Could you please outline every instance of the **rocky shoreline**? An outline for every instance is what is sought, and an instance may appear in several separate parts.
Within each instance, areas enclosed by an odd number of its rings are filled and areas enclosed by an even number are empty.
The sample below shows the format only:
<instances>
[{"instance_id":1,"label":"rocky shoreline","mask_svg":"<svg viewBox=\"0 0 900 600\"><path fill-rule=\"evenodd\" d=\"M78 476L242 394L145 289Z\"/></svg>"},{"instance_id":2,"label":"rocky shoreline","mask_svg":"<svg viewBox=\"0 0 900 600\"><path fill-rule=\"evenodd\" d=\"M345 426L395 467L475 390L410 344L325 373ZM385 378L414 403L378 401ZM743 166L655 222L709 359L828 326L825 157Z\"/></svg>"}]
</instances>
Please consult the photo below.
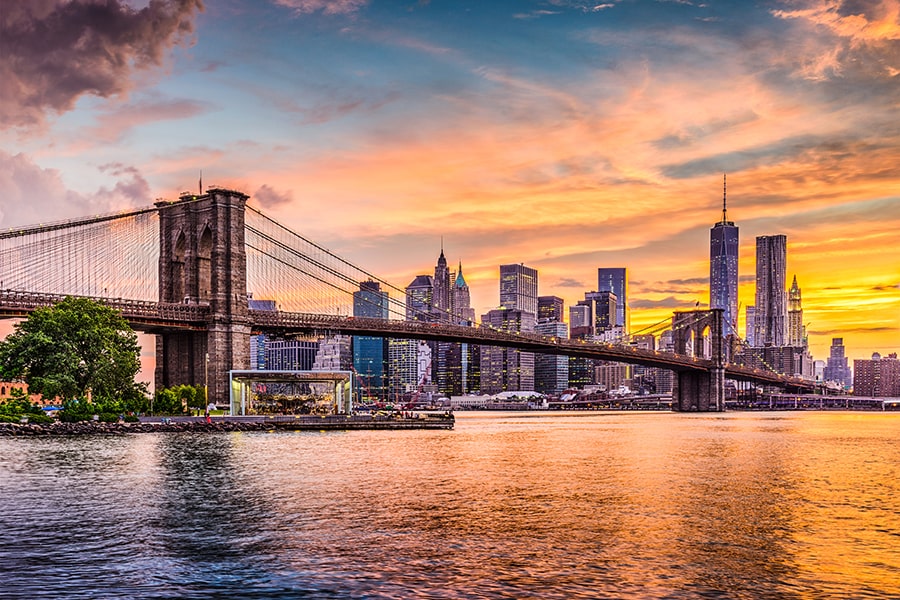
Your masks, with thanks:
<instances>
[{"instance_id":1,"label":"rocky shoreline","mask_svg":"<svg viewBox=\"0 0 900 600\"><path fill-rule=\"evenodd\" d=\"M211 423L202 422L142 423L110 423L85 421L73 423L56 422L49 424L22 424L0 423L0 437L21 436L31 436L102 435L125 435L137 433L174 432L220 432L243 431L262 431L274 429L271 424L260 422L215 421Z\"/></svg>"},{"instance_id":2,"label":"rocky shoreline","mask_svg":"<svg viewBox=\"0 0 900 600\"><path fill-rule=\"evenodd\" d=\"M333 415L322 417L283 417L250 419L225 417L214 417L210 424L200 417L156 418L131 423L121 422L111 423L95 421L86 421L73 423L55 422L48 424L24 423L0 423L0 437L25 436L121 435L140 433L181 432L195 432L212 433L219 432L286 431L335 431L368 430L433 429L453 429L455 420L451 413L441 415L417 415L413 414L389 416L351 415Z\"/></svg>"}]
</instances>

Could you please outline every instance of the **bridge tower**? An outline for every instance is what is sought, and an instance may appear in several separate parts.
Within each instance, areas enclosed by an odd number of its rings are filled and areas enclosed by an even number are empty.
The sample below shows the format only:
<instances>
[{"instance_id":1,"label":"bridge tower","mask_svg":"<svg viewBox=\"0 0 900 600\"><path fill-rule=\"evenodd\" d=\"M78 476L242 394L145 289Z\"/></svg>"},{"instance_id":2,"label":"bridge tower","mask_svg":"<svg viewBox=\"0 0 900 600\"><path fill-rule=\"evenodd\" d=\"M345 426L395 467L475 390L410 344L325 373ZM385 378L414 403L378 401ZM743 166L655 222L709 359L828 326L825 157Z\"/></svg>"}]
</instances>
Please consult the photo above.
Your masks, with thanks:
<instances>
[{"instance_id":1,"label":"bridge tower","mask_svg":"<svg viewBox=\"0 0 900 600\"><path fill-rule=\"evenodd\" d=\"M157 337L155 382L157 389L183 384L208 386L209 399L221 404L229 400L228 371L234 369L248 369L250 354L250 324L246 284L245 207L248 196L240 192L224 189L210 189L204 196L183 195L176 201L160 201L156 203L160 216L159 301L163 303L185 303L209 306L209 320L205 331L163 332Z\"/></svg>"},{"instance_id":2,"label":"bridge tower","mask_svg":"<svg viewBox=\"0 0 900 600\"><path fill-rule=\"evenodd\" d=\"M711 360L714 366L708 371L675 371L673 390L673 409L677 411L707 412L724 410L725 402L725 378L724 309L718 308L709 310L675 311L672 324L674 347L676 353Z\"/></svg>"}]
</instances>

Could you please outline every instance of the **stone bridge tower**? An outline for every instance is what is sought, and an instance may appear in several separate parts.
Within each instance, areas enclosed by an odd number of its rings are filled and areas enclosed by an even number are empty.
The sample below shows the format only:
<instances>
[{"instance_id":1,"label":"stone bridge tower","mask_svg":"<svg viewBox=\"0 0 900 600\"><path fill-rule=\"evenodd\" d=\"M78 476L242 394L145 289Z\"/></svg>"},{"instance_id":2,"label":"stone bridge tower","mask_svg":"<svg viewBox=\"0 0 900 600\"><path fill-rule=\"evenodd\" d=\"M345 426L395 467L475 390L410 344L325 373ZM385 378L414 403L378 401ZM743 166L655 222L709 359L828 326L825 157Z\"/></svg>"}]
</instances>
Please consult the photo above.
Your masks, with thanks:
<instances>
[{"instance_id":1,"label":"stone bridge tower","mask_svg":"<svg viewBox=\"0 0 900 600\"><path fill-rule=\"evenodd\" d=\"M677 411L723 411L725 404L724 382L725 378L724 309L718 308L709 310L677 311L673 314L672 327L675 353L688 355L713 361L713 367L708 371L685 371L675 372L673 391L673 409Z\"/></svg>"},{"instance_id":2,"label":"stone bridge tower","mask_svg":"<svg viewBox=\"0 0 900 600\"><path fill-rule=\"evenodd\" d=\"M205 331L171 331L158 334L155 382L157 389L183 384L208 386L210 400L219 403L227 402L229 395L227 374L230 369L249 369L250 326L246 284L245 209L248 196L240 192L223 189L211 189L203 196L184 195L175 202L163 201L157 202L160 220L159 301L163 303L183 303L209 306L209 319Z\"/></svg>"}]
</instances>

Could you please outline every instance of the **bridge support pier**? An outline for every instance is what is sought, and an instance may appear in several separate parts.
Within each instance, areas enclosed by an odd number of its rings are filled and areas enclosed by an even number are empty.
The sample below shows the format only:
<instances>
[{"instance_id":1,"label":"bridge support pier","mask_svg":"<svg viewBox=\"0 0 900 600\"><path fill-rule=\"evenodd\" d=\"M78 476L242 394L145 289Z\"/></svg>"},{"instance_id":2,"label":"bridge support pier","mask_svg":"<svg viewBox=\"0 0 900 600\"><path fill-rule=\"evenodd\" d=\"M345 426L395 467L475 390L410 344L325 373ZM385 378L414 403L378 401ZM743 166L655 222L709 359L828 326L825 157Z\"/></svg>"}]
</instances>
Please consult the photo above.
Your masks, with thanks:
<instances>
[{"instance_id":1,"label":"bridge support pier","mask_svg":"<svg viewBox=\"0 0 900 600\"><path fill-rule=\"evenodd\" d=\"M673 410L681 412L710 412L723 411L725 395L724 390L725 375L723 368L717 368L707 372L695 371L688 371L676 372L673 390Z\"/></svg>"},{"instance_id":2,"label":"bridge support pier","mask_svg":"<svg viewBox=\"0 0 900 600\"><path fill-rule=\"evenodd\" d=\"M688 355L712 361L713 366L707 370L685 370L676 372L673 389L673 410L683 412L700 412L723 411L725 407L725 355L726 347L724 343L724 309L717 308L708 310L678 311L674 314L672 324L674 348L676 353Z\"/></svg>"},{"instance_id":3,"label":"bridge support pier","mask_svg":"<svg viewBox=\"0 0 900 600\"><path fill-rule=\"evenodd\" d=\"M158 201L160 220L160 255L159 260L160 302L209 305L209 320L204 331L163 332L157 336L157 365L155 379L157 389L185 384L207 386L209 399L218 404L226 404L230 398L228 371L249 369L250 355L250 324L246 278L246 252L244 235L246 195L232 190L210 189L207 194L200 196L185 195L175 202Z\"/></svg>"}]
</instances>

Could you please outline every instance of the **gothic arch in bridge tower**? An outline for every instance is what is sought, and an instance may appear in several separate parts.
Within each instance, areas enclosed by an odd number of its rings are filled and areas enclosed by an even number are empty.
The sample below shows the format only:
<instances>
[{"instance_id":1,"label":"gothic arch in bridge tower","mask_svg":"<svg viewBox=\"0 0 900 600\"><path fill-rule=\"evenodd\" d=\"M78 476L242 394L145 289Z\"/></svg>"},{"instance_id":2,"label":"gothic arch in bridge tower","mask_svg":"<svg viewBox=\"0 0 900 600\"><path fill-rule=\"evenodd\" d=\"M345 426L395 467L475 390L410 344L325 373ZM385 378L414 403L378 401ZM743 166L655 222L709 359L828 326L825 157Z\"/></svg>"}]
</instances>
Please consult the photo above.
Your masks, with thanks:
<instances>
[{"instance_id":1,"label":"gothic arch in bridge tower","mask_svg":"<svg viewBox=\"0 0 900 600\"><path fill-rule=\"evenodd\" d=\"M724 409L724 366L726 361L723 331L723 308L710 310L680 311L674 313L672 323L674 349L677 354L684 354L711 362L709 371L685 370L676 372L673 393L673 409L680 411L719 411Z\"/></svg>"},{"instance_id":2,"label":"gothic arch in bridge tower","mask_svg":"<svg viewBox=\"0 0 900 600\"><path fill-rule=\"evenodd\" d=\"M185 250L186 244L184 232L182 230L177 237L173 249L171 264L172 294L173 298L168 301L174 301L185 297Z\"/></svg>"},{"instance_id":3,"label":"gothic arch in bridge tower","mask_svg":"<svg viewBox=\"0 0 900 600\"><path fill-rule=\"evenodd\" d=\"M211 258L212 240L212 234L208 223L204 228L198 243L197 261L198 283L197 296L200 302L208 302L211 295L212 276L211 272L212 264Z\"/></svg>"}]
</instances>

